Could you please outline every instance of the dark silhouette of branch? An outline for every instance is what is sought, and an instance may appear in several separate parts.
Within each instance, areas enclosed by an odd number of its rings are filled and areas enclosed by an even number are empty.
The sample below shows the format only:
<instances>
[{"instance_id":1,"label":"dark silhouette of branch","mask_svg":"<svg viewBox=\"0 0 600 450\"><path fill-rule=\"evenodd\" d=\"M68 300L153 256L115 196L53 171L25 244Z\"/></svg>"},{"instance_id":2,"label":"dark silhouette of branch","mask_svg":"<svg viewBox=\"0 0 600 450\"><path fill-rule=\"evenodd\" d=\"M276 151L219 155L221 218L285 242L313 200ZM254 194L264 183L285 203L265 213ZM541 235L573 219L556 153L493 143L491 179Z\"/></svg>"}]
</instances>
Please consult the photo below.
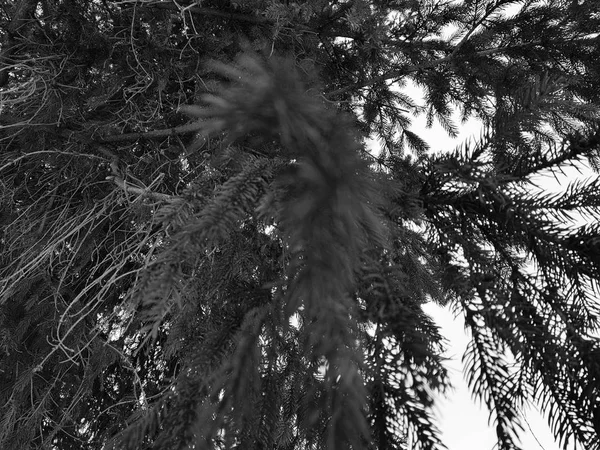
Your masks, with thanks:
<instances>
[{"instance_id":1,"label":"dark silhouette of branch","mask_svg":"<svg viewBox=\"0 0 600 450\"><path fill-rule=\"evenodd\" d=\"M346 92L371 86L379 83L397 79L412 73L431 68L444 64L450 63L459 58L454 51L451 54L445 57L415 65L408 65L401 68L373 78L352 84L328 93L326 97L333 97L342 94ZM500 47L478 51L472 55L479 57L490 55L513 49L539 45L539 42L531 42L522 44L504 47Z\"/></svg>"}]
</instances>

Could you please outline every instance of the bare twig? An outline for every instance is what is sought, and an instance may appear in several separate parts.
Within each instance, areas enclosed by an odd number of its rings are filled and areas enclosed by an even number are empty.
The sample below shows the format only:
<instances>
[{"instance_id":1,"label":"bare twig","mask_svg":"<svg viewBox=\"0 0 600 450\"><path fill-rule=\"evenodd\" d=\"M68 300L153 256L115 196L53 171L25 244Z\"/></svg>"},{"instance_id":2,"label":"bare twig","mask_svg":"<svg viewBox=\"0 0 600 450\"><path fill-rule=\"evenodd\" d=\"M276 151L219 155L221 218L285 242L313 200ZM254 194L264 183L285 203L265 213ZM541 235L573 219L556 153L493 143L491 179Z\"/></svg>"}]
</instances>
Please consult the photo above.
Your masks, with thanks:
<instances>
[{"instance_id":1,"label":"bare twig","mask_svg":"<svg viewBox=\"0 0 600 450\"><path fill-rule=\"evenodd\" d=\"M3 49L0 55L0 87L4 86L8 83L9 77L8 68L7 64L16 49L18 43L17 38L25 32L22 29L33 14L38 2L34 0L22 0L15 4L13 17L6 28L6 40L1 47Z\"/></svg>"},{"instance_id":2,"label":"bare twig","mask_svg":"<svg viewBox=\"0 0 600 450\"><path fill-rule=\"evenodd\" d=\"M196 14L223 18L238 21L242 21L259 24L269 23L268 19L264 17L228 12L206 7L194 6L188 6L184 8L181 8L177 5L173 3L164 1L158 1L156 2L141 2L137 4L137 7L143 7L191 13Z\"/></svg>"},{"instance_id":3,"label":"bare twig","mask_svg":"<svg viewBox=\"0 0 600 450\"><path fill-rule=\"evenodd\" d=\"M98 142L103 143L109 143L131 141L136 141L140 139L153 139L193 133L201 130L203 126L201 122L198 121L177 127L165 129L142 132L128 133L116 135L110 135L97 139Z\"/></svg>"},{"instance_id":4,"label":"bare twig","mask_svg":"<svg viewBox=\"0 0 600 450\"><path fill-rule=\"evenodd\" d=\"M82 153L76 153L63 151L53 150L39 150L41 151L36 151L24 154L7 163L0 167L0 172L14 164L26 158L41 154L58 154L72 156L78 156L90 158L103 160L104 158L100 157L100 156Z\"/></svg>"},{"instance_id":5,"label":"bare twig","mask_svg":"<svg viewBox=\"0 0 600 450\"><path fill-rule=\"evenodd\" d=\"M140 196L147 197L157 200L162 201L168 201L173 199L174 197L167 194L164 194L151 191L148 189L138 187L132 185L119 176L109 176L105 178L109 181L113 181L118 187L122 189L126 192Z\"/></svg>"}]
</instances>

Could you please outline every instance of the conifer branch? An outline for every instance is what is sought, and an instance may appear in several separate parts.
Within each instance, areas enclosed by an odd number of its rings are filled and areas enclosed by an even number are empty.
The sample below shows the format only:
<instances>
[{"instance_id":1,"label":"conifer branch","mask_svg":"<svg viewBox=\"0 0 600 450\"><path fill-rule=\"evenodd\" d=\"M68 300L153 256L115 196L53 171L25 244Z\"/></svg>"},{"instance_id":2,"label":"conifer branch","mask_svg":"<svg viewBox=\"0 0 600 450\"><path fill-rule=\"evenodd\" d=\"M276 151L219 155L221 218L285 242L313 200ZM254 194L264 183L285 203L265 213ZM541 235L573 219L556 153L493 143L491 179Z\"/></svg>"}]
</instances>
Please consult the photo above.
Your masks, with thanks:
<instances>
[{"instance_id":1,"label":"conifer branch","mask_svg":"<svg viewBox=\"0 0 600 450\"><path fill-rule=\"evenodd\" d=\"M600 93L597 7L594 1L554 2L502 0L454 1L308 1L255 0L220 2L166 0L63 2L19 0L11 10L0 56L0 86L10 75L14 85L0 89L0 387L0 449L43 448L241 448L338 450L413 446L429 450L444 446L431 413L436 401L430 390L444 391L450 381L444 365L443 336L422 305L432 300L462 311L475 336L466 358L472 389L496 414L499 446L513 448L518 437L516 408L540 398L557 440L579 440L583 449L600 450L598 341L591 338L600 317L597 301L600 267L600 182L574 180L557 194L531 192L531 173L587 159L599 166L597 124ZM429 154L426 140L410 131L410 116L429 111L451 133L454 106L466 117L482 117L488 130L479 145L440 156ZM386 86L402 77L414 79L425 91L423 100ZM197 135L202 150L176 159L187 133ZM376 157L365 153L364 138L384 141L387 149ZM173 127L164 117L174 111L190 116L190 123ZM564 223L582 214L590 224L573 229ZM500 5L520 6L512 18L497 12ZM450 24L462 31L455 40L442 33ZM209 80L198 64L211 59ZM321 86L337 88L327 100ZM364 105L355 105L355 95L364 95ZM530 259L540 271L530 274Z\"/></svg>"},{"instance_id":2,"label":"conifer branch","mask_svg":"<svg viewBox=\"0 0 600 450\"><path fill-rule=\"evenodd\" d=\"M379 76L332 91L326 94L327 97L334 97L346 92L371 86L375 84L397 79L412 73L431 68L451 62L457 58L452 54L445 57L415 65L408 65L397 70L392 71L386 74ZM485 56L501 52L507 50L507 47L479 51L474 54L477 56Z\"/></svg>"},{"instance_id":3,"label":"conifer branch","mask_svg":"<svg viewBox=\"0 0 600 450\"><path fill-rule=\"evenodd\" d=\"M450 56L455 56L459 52L479 26L483 24L497 9L503 5L506 1L501 0L496 3L492 5L486 7L484 14L478 19L476 19L467 32L454 48Z\"/></svg>"},{"instance_id":4,"label":"conifer branch","mask_svg":"<svg viewBox=\"0 0 600 450\"><path fill-rule=\"evenodd\" d=\"M396 70L391 71L385 74L346 86L330 92L325 95L329 98L334 97L350 91L367 87L380 83L394 80L418 71L429 69L445 64L451 63L454 61L460 61L460 56L455 53L456 47L448 56L414 65L408 65ZM472 56L481 57L495 54L515 49L520 49L542 45L549 45L540 41L541 42L532 42L488 49L474 52ZM576 40L586 43L593 43L595 38L586 37ZM563 42L573 42L573 40L564 41L558 40L553 42L559 44Z\"/></svg>"}]
</instances>

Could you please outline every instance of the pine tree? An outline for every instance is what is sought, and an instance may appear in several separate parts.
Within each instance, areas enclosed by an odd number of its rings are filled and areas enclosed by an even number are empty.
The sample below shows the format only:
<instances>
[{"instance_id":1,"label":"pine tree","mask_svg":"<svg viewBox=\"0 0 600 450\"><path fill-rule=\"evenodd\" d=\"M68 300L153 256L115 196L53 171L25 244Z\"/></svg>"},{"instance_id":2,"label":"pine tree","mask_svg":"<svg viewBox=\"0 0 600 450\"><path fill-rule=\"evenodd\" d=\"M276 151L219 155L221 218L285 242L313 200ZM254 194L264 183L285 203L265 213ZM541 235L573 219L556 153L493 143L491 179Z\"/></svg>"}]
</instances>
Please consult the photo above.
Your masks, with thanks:
<instances>
[{"instance_id":1,"label":"pine tree","mask_svg":"<svg viewBox=\"0 0 600 450\"><path fill-rule=\"evenodd\" d=\"M534 177L582 164L600 169L600 9L595 1L423 0L320 0L292 2L275 0L86 2L71 0L1 2L0 59L0 449L368 449L445 448L432 415L435 393L444 393L450 385L444 363L444 337L422 306L431 301L452 308L464 318L471 339L464 362L472 392L490 409L500 449L519 449L520 408L531 403L540 407L558 441L600 450L600 345L598 338L600 259L600 180L573 181L561 194L538 193ZM463 121L473 117L485 125L481 138L449 153L439 153L411 128L412 118L424 114L429 126L438 121L452 138L457 135L456 110ZM412 82L425 92L422 100L405 88ZM368 138L382 143L379 152L367 149Z\"/></svg>"}]
</instances>

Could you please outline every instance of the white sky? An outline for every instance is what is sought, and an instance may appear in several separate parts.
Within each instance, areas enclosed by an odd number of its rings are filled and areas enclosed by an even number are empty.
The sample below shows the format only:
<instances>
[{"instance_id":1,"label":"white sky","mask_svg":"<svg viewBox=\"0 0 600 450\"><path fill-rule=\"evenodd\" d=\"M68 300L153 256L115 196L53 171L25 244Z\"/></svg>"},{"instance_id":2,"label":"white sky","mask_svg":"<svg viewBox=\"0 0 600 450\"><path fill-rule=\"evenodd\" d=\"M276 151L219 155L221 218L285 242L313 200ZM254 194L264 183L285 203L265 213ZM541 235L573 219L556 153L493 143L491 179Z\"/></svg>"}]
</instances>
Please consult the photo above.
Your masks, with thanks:
<instances>
[{"instance_id":1,"label":"white sky","mask_svg":"<svg viewBox=\"0 0 600 450\"><path fill-rule=\"evenodd\" d=\"M431 303L424 308L436 321L442 328L442 333L449 341L449 348L446 356L452 360L447 363L454 389L446 398L437 398L438 407L436 413L442 434L442 440L447 446L449 450L492 450L497 441L494 428L488 425L489 413L485 407L481 407L473 400L463 375L461 359L469 340L464 330L464 323L461 317L456 318L447 308L441 308ZM522 449L527 450L560 450L551 433L544 419L534 410L529 410L526 415L527 423L521 421L525 430L521 436Z\"/></svg>"}]
</instances>

